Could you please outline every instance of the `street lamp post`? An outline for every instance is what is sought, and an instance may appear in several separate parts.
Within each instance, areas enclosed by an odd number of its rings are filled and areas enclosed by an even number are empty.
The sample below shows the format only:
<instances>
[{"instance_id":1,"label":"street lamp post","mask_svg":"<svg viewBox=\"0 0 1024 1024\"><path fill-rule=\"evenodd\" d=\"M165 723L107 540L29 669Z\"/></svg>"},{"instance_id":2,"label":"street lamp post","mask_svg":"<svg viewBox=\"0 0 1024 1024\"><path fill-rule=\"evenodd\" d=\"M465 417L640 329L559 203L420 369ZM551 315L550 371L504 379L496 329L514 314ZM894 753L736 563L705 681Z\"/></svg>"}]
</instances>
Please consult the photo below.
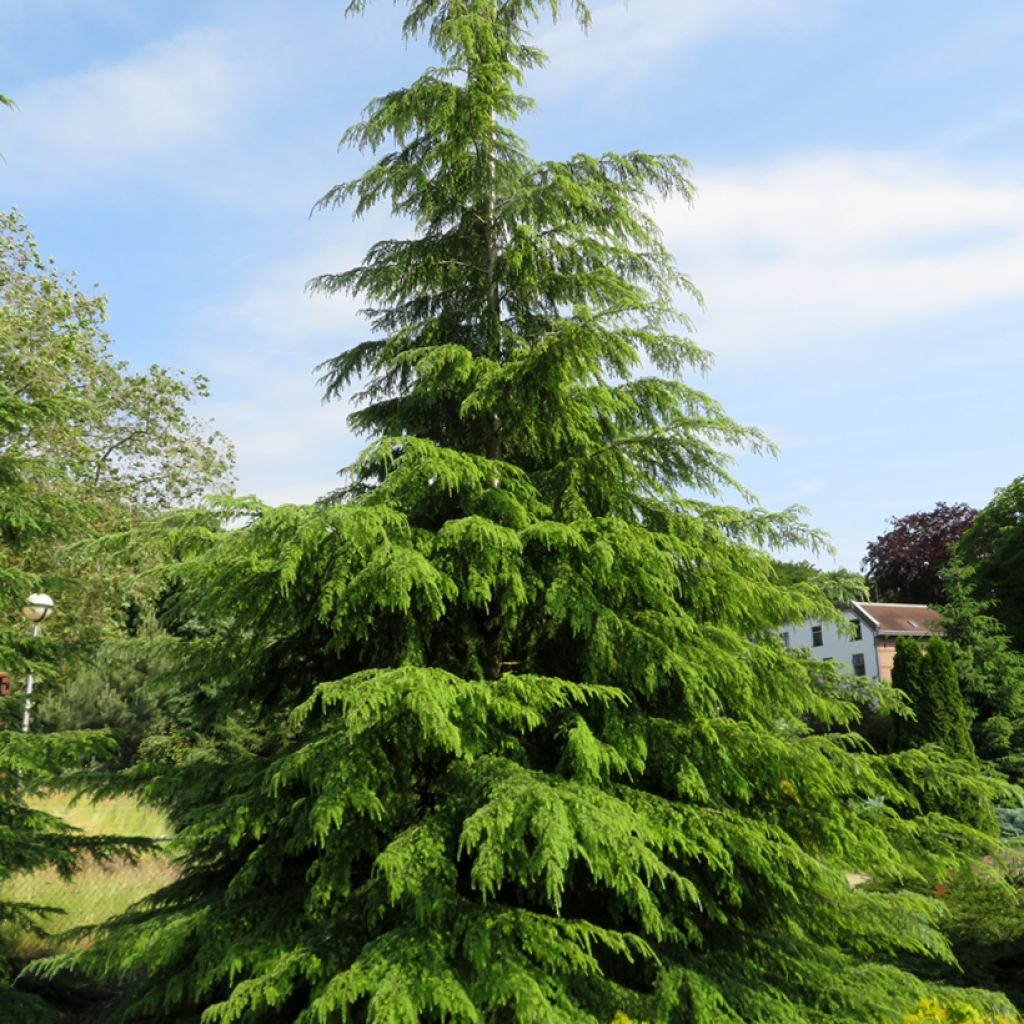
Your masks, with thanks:
<instances>
[{"instance_id":1,"label":"street lamp post","mask_svg":"<svg viewBox=\"0 0 1024 1024\"><path fill-rule=\"evenodd\" d=\"M47 594L30 594L25 605L22 609L22 613L32 624L32 636L36 637L42 622L52 614L54 609L54 600ZM22 731L27 733L30 728L31 695L33 690L33 674L30 667L26 672L25 693L25 698L22 722Z\"/></svg>"}]
</instances>

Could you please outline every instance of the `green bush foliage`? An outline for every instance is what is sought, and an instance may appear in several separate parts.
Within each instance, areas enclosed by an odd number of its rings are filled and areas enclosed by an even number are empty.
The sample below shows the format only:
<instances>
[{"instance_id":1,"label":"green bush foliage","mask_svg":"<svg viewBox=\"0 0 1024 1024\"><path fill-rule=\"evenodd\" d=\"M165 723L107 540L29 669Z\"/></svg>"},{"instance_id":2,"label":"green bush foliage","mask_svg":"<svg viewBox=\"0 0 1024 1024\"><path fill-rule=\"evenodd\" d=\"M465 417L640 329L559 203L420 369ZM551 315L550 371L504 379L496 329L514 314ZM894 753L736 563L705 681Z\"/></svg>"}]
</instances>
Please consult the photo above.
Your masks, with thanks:
<instances>
[{"instance_id":1,"label":"green bush foliage","mask_svg":"<svg viewBox=\"0 0 1024 1024\"><path fill-rule=\"evenodd\" d=\"M902 1024L1020 1024L1022 1018L1016 1014L994 1014L981 1011L963 1002L947 1002L936 999L926 999L921 1001L915 1013L902 1017Z\"/></svg>"},{"instance_id":2,"label":"green bush foliage","mask_svg":"<svg viewBox=\"0 0 1024 1024\"><path fill-rule=\"evenodd\" d=\"M977 514L970 528L964 533L956 549L957 558L975 572L973 582L977 597L992 602L992 612L1004 625L1018 651L1024 651L1024 475L999 490L991 502Z\"/></svg>"},{"instance_id":3,"label":"green bush foliage","mask_svg":"<svg viewBox=\"0 0 1024 1024\"><path fill-rule=\"evenodd\" d=\"M1012 844L981 861L962 865L939 888L948 913L943 929L951 940L961 971L960 975L949 980L1004 991L1018 1007L1024 1006L1024 978L1019 967L1024 960L1024 847Z\"/></svg>"},{"instance_id":4,"label":"green bush foliage","mask_svg":"<svg viewBox=\"0 0 1024 1024\"><path fill-rule=\"evenodd\" d=\"M950 643L959 682L971 713L971 729L974 745L979 756L994 763L1014 781L1024 781L1024 656L1014 648L1004 627L994 615L992 602L979 600L974 593L974 570L957 562L952 565L944 577L949 600L943 607L943 636Z\"/></svg>"}]
</instances>

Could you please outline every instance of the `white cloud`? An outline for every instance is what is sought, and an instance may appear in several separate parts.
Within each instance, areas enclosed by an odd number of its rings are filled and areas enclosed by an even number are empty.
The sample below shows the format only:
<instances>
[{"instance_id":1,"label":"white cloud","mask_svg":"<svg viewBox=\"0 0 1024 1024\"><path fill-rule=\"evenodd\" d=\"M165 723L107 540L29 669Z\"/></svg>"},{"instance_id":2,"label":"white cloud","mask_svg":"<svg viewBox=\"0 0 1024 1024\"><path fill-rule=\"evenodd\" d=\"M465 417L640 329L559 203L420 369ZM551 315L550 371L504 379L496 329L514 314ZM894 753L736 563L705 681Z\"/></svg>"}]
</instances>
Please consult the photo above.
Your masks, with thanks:
<instances>
[{"instance_id":1,"label":"white cloud","mask_svg":"<svg viewBox=\"0 0 1024 1024\"><path fill-rule=\"evenodd\" d=\"M775 164L711 170L702 176L700 200L692 210L681 203L663 204L656 213L670 245L705 293L709 310L698 317L701 341L724 356L774 360L800 350L842 353L862 344L867 333L1009 298L1024 298L1024 185L986 180L980 173L942 171L924 157L821 155L792 158ZM341 243L326 241L338 222L323 224L307 252L258 268L233 296L202 312L193 334L202 344L188 360L210 374L215 393L229 397L217 410L217 424L238 442L240 488L272 498L311 497L332 489L336 470L350 460L361 444L347 429L343 404L322 408L312 367L365 335L356 299L308 296L302 285L317 272L347 268L359 260L371 240L401 231L382 214L349 227ZM801 440L775 428L774 433L788 451L826 443L824 436ZM816 496L819 480L809 475L798 482L796 500Z\"/></svg>"},{"instance_id":2,"label":"white cloud","mask_svg":"<svg viewBox=\"0 0 1024 1024\"><path fill-rule=\"evenodd\" d=\"M590 88L596 79L610 79L615 88L647 74L664 58L680 59L684 51L714 38L763 30L767 24L790 31L830 16L841 0L687 0L686 4L677 0L611 0L594 6L592 28L584 37L568 10L555 28L539 33L539 44L551 57L551 69L541 78L541 89Z\"/></svg>"},{"instance_id":3,"label":"white cloud","mask_svg":"<svg viewBox=\"0 0 1024 1024\"><path fill-rule=\"evenodd\" d=\"M192 344L187 361L209 376L215 399L205 411L236 444L239 493L253 493L270 502L311 501L337 487L337 471L351 462L362 446L344 422L351 408L345 400L321 404L323 390L316 380L315 366L366 336L368 328L358 314L360 302L344 293L331 297L306 293L305 282L319 273L341 271L358 263L372 239L396 231L382 215L351 226L341 242L324 242L322 235L334 231L338 224L325 224L305 251L256 268L234 294L196 314L191 329Z\"/></svg>"},{"instance_id":4,"label":"white cloud","mask_svg":"<svg viewBox=\"0 0 1024 1024\"><path fill-rule=\"evenodd\" d=\"M330 492L339 485L338 471L352 462L362 445L347 427L346 418L351 409L344 401L323 405L311 377L305 386L266 387L243 401L214 403L203 412L213 417L218 427L234 439L237 458L238 494L253 493L268 503L309 503ZM258 385L258 377L249 376L250 383Z\"/></svg>"},{"instance_id":5,"label":"white cloud","mask_svg":"<svg viewBox=\"0 0 1024 1024\"><path fill-rule=\"evenodd\" d=\"M11 122L5 144L12 171L27 168L51 176L75 176L94 170L136 166L140 160L173 154L179 159L187 148L217 136L228 124L241 91L226 48L224 35L214 31L193 31L151 47L124 60L60 78L45 80L17 96L20 112Z\"/></svg>"},{"instance_id":6,"label":"white cloud","mask_svg":"<svg viewBox=\"0 0 1024 1024\"><path fill-rule=\"evenodd\" d=\"M331 296L308 293L305 284L318 274L343 270L353 265L363 253L355 255L344 246L330 245L318 248L304 255L259 268L241 290L221 303L204 311L201 318L210 326L205 333L226 329L250 340L259 338L261 353L268 354L292 350L297 341L308 347L320 344L325 337L351 333L357 322L359 303L344 292Z\"/></svg>"},{"instance_id":7,"label":"white cloud","mask_svg":"<svg viewBox=\"0 0 1024 1024\"><path fill-rule=\"evenodd\" d=\"M698 318L702 341L715 351L735 350L772 357L788 348L840 345L861 330L928 318L1006 299L1024 298L1024 187L1017 181L988 181L981 173L944 170L922 157L835 155L794 158L768 166L711 170L702 175L699 200L692 210L679 200L664 204L657 212L670 246L704 292L709 311Z\"/></svg>"}]
</instances>

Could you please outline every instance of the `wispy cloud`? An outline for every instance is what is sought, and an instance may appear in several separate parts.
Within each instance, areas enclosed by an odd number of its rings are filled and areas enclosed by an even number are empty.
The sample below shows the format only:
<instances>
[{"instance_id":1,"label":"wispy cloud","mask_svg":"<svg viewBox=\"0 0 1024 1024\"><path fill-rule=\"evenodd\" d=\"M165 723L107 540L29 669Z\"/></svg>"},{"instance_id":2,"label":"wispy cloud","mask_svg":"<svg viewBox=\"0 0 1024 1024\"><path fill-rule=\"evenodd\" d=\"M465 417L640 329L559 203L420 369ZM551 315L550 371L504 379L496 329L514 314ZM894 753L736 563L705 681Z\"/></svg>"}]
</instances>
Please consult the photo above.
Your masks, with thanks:
<instances>
[{"instance_id":1,"label":"wispy cloud","mask_svg":"<svg viewBox=\"0 0 1024 1024\"><path fill-rule=\"evenodd\" d=\"M1024 187L1018 181L987 180L981 171L943 170L924 157L852 154L793 158L768 165L713 169L701 175L699 200L692 210L681 202L665 203L657 213L671 247L705 293L709 311L700 318L703 341L713 349L771 356L809 346L842 346L863 329L926 319L983 304L1024 297Z\"/></svg>"},{"instance_id":2,"label":"wispy cloud","mask_svg":"<svg viewBox=\"0 0 1024 1024\"><path fill-rule=\"evenodd\" d=\"M227 53L224 34L210 29L185 33L118 62L63 77L43 80L17 97L21 113L6 126L8 159L13 172L24 171L52 178L73 177L99 170L138 169L139 163L173 154L179 159L193 146L215 137L228 125L241 91L237 73Z\"/></svg>"},{"instance_id":3,"label":"wispy cloud","mask_svg":"<svg viewBox=\"0 0 1024 1024\"><path fill-rule=\"evenodd\" d=\"M704 291L709 310L698 317L701 341L724 356L774 360L804 349L840 356L863 343L864 333L1011 298L1024 298L1024 185L987 180L979 173L942 171L923 157L850 155L797 156L777 163L708 170L701 178L701 196L693 210L681 203L663 204L657 212L670 246ZM235 293L207 308L194 326L192 362L211 374L217 392L230 397L217 411L218 424L238 441L242 488L269 495L312 497L333 487L333 475L360 447L345 425L343 406L321 409L312 366L364 336L356 299L308 296L302 285L315 274L356 264L372 239L397 232L383 215L349 227L340 243L325 240L339 223L327 223L306 251L257 268ZM801 498L814 494L813 478L805 478L798 487ZM788 438L786 448L803 448L798 439Z\"/></svg>"},{"instance_id":4,"label":"wispy cloud","mask_svg":"<svg viewBox=\"0 0 1024 1024\"><path fill-rule=\"evenodd\" d=\"M539 44L552 57L551 68L541 79L541 89L590 89L596 79L620 89L634 80L645 77L664 59L678 60L687 50L719 37L765 31L766 26L790 31L828 18L841 0L686 0L646 0L630 3L625 0L607 0L594 6L592 30L585 37L567 13L557 27L540 33Z\"/></svg>"},{"instance_id":5,"label":"wispy cloud","mask_svg":"<svg viewBox=\"0 0 1024 1024\"><path fill-rule=\"evenodd\" d=\"M350 408L342 402L322 404L312 379L303 387L295 386L293 370L291 384L278 368L262 375L267 381L276 380L276 386L261 387L245 401L215 402L202 411L235 440L237 461L238 493L253 493L271 504L315 501L339 486L338 472L353 461L362 445L345 424ZM258 375L249 375L250 382L258 382Z\"/></svg>"},{"instance_id":6,"label":"wispy cloud","mask_svg":"<svg viewBox=\"0 0 1024 1024\"><path fill-rule=\"evenodd\" d=\"M359 316L359 300L343 294L330 297L307 293L305 283L317 274L344 270L359 262L371 240L387 232L383 216L350 226L341 242L329 242L316 235L305 251L256 267L234 292L199 312L189 327L188 361L209 376L217 400L205 411L236 442L239 491L256 493L267 501L310 501L336 487L338 470L351 462L362 445L345 424L350 407L344 400L322 405L323 390L316 380L315 366L364 337L368 328ZM338 228L336 223L324 226L325 232Z\"/></svg>"},{"instance_id":7,"label":"wispy cloud","mask_svg":"<svg viewBox=\"0 0 1024 1024\"><path fill-rule=\"evenodd\" d=\"M238 290L202 312L201 319L206 325L205 333L226 329L246 339L246 344L259 339L263 353L290 351L300 342L306 350L322 344L325 337L349 335L357 329L359 303L348 295L327 296L308 292L305 283L318 274L347 269L358 262L364 252L349 245L327 244L312 247L305 253L258 267Z\"/></svg>"}]
</instances>

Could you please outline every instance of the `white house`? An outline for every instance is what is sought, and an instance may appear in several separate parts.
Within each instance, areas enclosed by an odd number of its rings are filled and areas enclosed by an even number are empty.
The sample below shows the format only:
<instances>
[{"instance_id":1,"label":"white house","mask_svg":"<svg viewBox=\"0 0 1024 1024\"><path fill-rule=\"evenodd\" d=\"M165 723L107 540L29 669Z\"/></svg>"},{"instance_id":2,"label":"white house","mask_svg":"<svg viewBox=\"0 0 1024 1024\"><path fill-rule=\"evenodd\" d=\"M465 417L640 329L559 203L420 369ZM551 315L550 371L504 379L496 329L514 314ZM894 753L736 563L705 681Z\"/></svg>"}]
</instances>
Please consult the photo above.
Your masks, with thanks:
<instances>
[{"instance_id":1,"label":"white house","mask_svg":"<svg viewBox=\"0 0 1024 1024\"><path fill-rule=\"evenodd\" d=\"M854 675L890 680L896 640L901 637L927 638L938 633L941 620L938 612L924 605L854 602L842 609L847 620L847 625L831 621L819 622L811 620L798 624L787 624L781 632L783 642L787 647L808 649L815 659L843 663Z\"/></svg>"}]
</instances>

